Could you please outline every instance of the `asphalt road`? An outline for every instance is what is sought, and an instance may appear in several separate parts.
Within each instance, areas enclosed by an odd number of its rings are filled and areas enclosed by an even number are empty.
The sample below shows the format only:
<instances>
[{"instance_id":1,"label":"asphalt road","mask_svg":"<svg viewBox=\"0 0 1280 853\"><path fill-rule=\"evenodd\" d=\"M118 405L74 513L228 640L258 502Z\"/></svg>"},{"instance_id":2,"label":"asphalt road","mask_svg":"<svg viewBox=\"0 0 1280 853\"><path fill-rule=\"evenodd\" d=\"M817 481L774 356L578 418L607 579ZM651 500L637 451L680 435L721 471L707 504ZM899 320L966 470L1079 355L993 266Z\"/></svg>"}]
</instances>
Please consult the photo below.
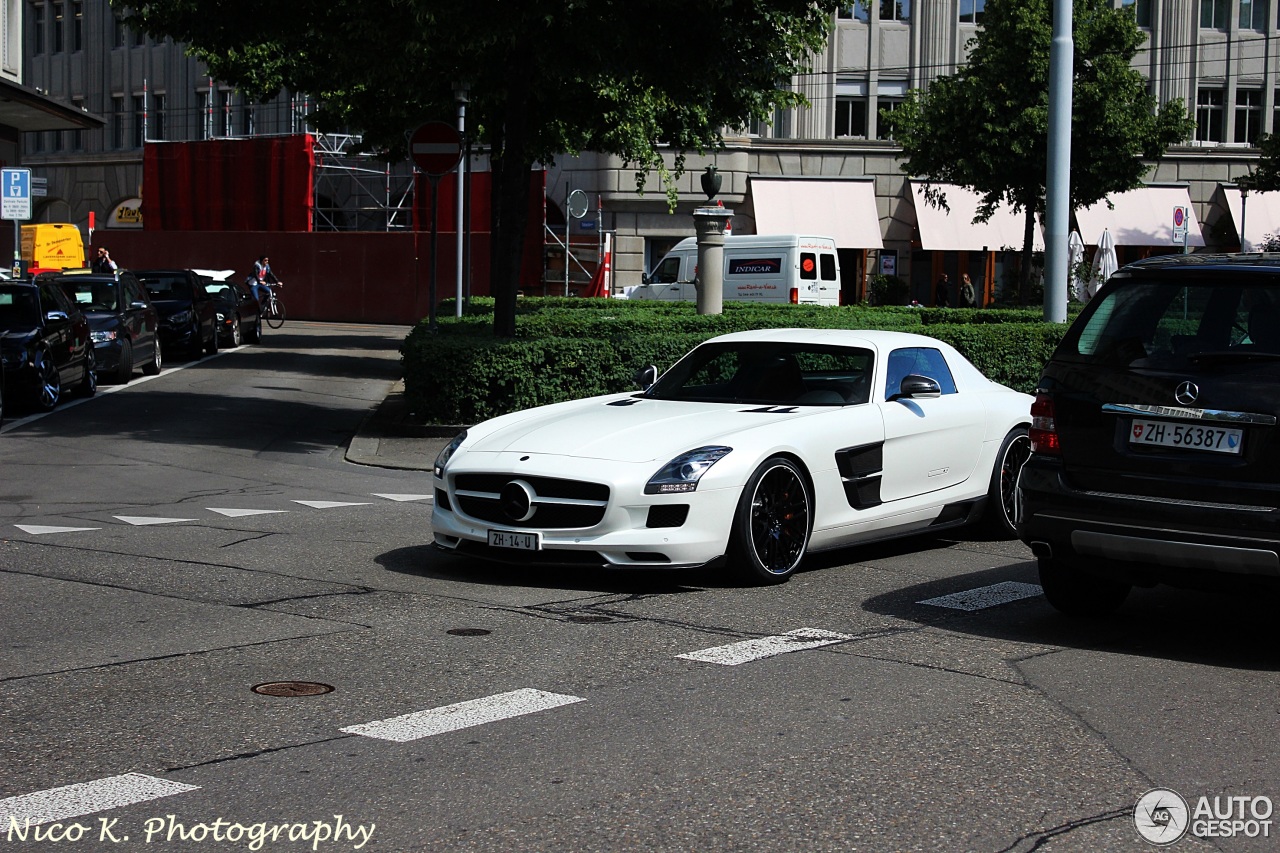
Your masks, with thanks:
<instances>
[{"instance_id":1,"label":"asphalt road","mask_svg":"<svg viewBox=\"0 0 1280 853\"><path fill-rule=\"evenodd\" d=\"M430 549L428 473L347 461L349 443L396 382L403 329L292 323L255 345L173 369L38 419L5 423L0 453L0 837L30 850L729 851L1135 851L1149 848L1135 827L1135 808L1144 791L1168 787L1189 803L1242 808L1254 838L1181 839L1174 849L1275 850L1278 827L1262 826L1262 798L1280 799L1276 602L1157 589L1137 591L1115 620L1089 624L1059 618L1039 595L1030 554L1017 542L932 537L817 556L785 586L744 589L722 573L531 571L459 562ZM321 695L262 696L254 686L282 682L326 685Z\"/></svg>"}]
</instances>

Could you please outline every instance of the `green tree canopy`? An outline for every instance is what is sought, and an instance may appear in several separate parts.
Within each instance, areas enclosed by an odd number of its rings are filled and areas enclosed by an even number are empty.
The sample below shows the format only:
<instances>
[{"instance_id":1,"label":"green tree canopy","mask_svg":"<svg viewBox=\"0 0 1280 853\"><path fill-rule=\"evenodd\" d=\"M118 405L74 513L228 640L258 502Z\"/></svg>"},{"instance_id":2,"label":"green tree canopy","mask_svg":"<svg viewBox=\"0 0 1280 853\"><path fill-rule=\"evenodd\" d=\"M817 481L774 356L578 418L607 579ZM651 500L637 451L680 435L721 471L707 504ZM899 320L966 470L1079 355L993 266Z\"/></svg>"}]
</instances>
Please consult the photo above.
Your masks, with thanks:
<instances>
[{"instance_id":1,"label":"green tree canopy","mask_svg":"<svg viewBox=\"0 0 1280 853\"><path fill-rule=\"evenodd\" d=\"M1023 275L1029 274L1034 215L1045 210L1048 151L1049 82L1052 17L1052 0L988 0L982 27L969 45L969 64L954 75L937 79L925 90L913 90L898 109L885 114L906 156L901 169L915 178L967 187L981 195L978 217L985 221L1002 202L1025 214ZM1187 139L1195 127L1180 99L1158 106L1141 74L1130 64L1145 39L1135 22L1133 8L1114 9L1108 0L1074 0L1072 126L1070 200L1072 210L1098 202L1110 193L1137 188L1150 166L1143 161L1158 158L1168 146ZM925 191L932 202L945 207L945 196L935 185Z\"/></svg>"},{"instance_id":2,"label":"green tree canopy","mask_svg":"<svg viewBox=\"0 0 1280 853\"><path fill-rule=\"evenodd\" d=\"M775 106L793 106L803 99L784 87L824 43L836 0L651 0L641 3L606 0L297 0L284 4L257 0L111 0L119 12L151 35L185 42L214 75L261 99L287 88L319 99L312 120L321 131L349 129L361 132L367 146L392 158L404 156L405 133L427 120L451 120L455 110L453 82L465 81L469 88L468 123L492 153L495 177L491 290L496 298L495 331L514 336L517 280L529 191L528 171L533 165L588 150L614 154L636 167L638 176L654 168L670 180L661 152L676 151L676 176L683 167L683 152L717 149L723 127L744 127L751 118L768 119Z\"/></svg>"}]
</instances>

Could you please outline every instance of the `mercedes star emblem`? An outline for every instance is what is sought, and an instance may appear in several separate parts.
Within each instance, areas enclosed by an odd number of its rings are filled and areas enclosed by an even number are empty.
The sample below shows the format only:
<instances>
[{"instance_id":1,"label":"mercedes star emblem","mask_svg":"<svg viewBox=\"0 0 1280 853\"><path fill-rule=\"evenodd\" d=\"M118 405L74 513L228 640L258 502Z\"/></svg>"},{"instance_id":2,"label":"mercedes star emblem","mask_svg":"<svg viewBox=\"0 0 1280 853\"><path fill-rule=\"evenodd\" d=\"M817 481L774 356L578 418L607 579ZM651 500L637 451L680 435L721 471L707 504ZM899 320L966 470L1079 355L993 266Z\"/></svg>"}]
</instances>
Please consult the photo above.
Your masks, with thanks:
<instances>
[{"instance_id":1,"label":"mercedes star emblem","mask_svg":"<svg viewBox=\"0 0 1280 853\"><path fill-rule=\"evenodd\" d=\"M1190 381L1183 381L1177 388L1175 392L1175 398L1178 403L1184 406L1189 406L1197 401L1199 394L1199 389L1197 385Z\"/></svg>"}]
</instances>

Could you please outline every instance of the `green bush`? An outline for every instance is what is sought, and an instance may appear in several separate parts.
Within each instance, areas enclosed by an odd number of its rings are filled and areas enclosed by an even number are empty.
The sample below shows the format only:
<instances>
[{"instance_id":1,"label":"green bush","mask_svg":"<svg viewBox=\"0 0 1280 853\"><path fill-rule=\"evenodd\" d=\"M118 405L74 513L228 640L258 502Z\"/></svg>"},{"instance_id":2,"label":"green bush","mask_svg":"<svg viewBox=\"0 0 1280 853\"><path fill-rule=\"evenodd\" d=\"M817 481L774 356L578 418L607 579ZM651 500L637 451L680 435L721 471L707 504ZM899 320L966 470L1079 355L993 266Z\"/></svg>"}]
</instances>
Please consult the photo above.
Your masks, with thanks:
<instances>
[{"instance_id":1,"label":"green bush","mask_svg":"<svg viewBox=\"0 0 1280 853\"><path fill-rule=\"evenodd\" d=\"M441 306L436 334L429 331L425 320L412 329L401 348L408 410L424 423L469 424L512 411L592 395L633 390L636 370L651 363L664 370L694 346L715 335L753 329L798 327L809 328L884 329L923 332L953 345L993 380L1024 391L1033 388L1043 367L1066 327L1042 322L1036 310L981 310L851 306L831 307L727 303L721 315L698 315L694 304L554 297L519 299L515 339L494 339L492 332L492 298L473 298L462 318L453 317L453 302Z\"/></svg>"}]
</instances>

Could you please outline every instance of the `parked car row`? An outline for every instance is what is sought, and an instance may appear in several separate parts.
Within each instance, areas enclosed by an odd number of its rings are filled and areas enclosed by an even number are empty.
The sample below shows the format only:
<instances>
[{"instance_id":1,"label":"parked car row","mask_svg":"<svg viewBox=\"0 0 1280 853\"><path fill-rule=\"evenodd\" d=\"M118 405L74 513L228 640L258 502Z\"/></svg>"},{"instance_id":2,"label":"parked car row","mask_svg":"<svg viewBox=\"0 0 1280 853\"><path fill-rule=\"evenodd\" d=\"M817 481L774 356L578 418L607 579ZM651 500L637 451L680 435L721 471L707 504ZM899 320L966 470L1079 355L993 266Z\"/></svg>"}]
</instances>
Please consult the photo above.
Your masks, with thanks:
<instances>
[{"instance_id":1,"label":"parked car row","mask_svg":"<svg viewBox=\"0 0 1280 853\"><path fill-rule=\"evenodd\" d=\"M218 281L191 269L96 272L85 268L42 273L31 280L0 280L0 350L3 368L0 378L0 418L6 403L25 403L38 411L54 410L69 389L88 396L95 393L99 379L127 384L139 368L146 376L160 373L167 355L195 360L218 351L220 345L236 346L261 339L261 321L257 302L247 285L229 280Z\"/></svg>"}]
</instances>

